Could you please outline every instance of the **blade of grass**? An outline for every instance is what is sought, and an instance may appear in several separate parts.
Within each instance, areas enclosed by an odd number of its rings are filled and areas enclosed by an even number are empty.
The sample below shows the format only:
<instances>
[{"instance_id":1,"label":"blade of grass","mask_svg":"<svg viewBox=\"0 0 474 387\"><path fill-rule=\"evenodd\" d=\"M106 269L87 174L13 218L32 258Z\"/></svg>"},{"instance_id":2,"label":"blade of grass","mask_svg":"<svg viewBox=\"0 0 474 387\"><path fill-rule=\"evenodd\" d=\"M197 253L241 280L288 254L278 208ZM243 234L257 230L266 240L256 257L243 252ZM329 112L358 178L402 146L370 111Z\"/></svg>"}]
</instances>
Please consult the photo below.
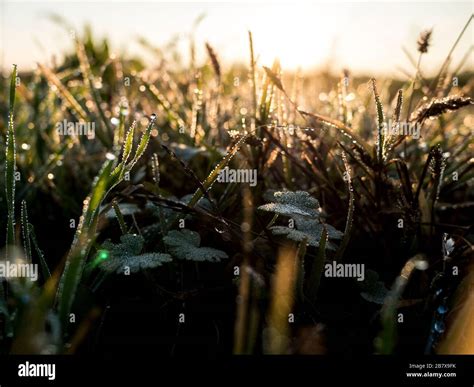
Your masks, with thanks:
<instances>
[{"instance_id":1,"label":"blade of grass","mask_svg":"<svg viewBox=\"0 0 474 387\"><path fill-rule=\"evenodd\" d=\"M150 119L149 125L142 137L131 162L127 164L122 160L123 167L120 165L114 168L117 159L109 152L101 170L94 181L93 187L90 195L85 199L83 211L70 251L67 257L63 273L60 280L57 297L58 301L58 312L65 334L69 319L69 316L82 275L85 264L96 235L95 236L100 208L103 201L110 191L123 180L125 173L130 171L143 153L144 153L150 137L151 130L157 117L153 114Z\"/></svg>"},{"instance_id":2,"label":"blade of grass","mask_svg":"<svg viewBox=\"0 0 474 387\"><path fill-rule=\"evenodd\" d=\"M248 31L249 38L250 56L250 72L252 91L252 112L255 125L256 125L257 119L257 101L256 80L256 71L255 66L256 64L254 56L254 52L253 39L251 31Z\"/></svg>"},{"instance_id":3,"label":"blade of grass","mask_svg":"<svg viewBox=\"0 0 474 387\"><path fill-rule=\"evenodd\" d=\"M6 260L11 259L13 255L13 251L12 249L15 244L15 235L14 226L15 216L14 212L15 202L15 181L16 159L15 130L14 132L14 109L17 72L17 66L14 65L11 77L10 84L9 115L7 138L5 161L5 189L7 205L7 213ZM0 295L3 294L3 279L0 288Z\"/></svg>"},{"instance_id":4,"label":"blade of grass","mask_svg":"<svg viewBox=\"0 0 474 387\"><path fill-rule=\"evenodd\" d=\"M423 262L426 263L423 255L416 255L407 261L400 274L396 279L394 285L386 298L383 306L381 312L382 330L377 338L375 342L376 352L380 354L392 354L396 346L397 334L397 318L396 313L399 301L408 282L413 271L418 268L423 268L424 264L419 267L419 263Z\"/></svg>"},{"instance_id":5,"label":"blade of grass","mask_svg":"<svg viewBox=\"0 0 474 387\"><path fill-rule=\"evenodd\" d=\"M283 92L285 96L288 100L296 109L299 114L306 120L309 118L313 119L333 128L337 129L340 133L351 140L352 144L358 148L361 152L368 156L369 156L369 148L365 141L342 122L319 114L306 112L298 108L295 103L291 99L286 92L280 79L276 73L266 67L264 67L268 77L276 87Z\"/></svg>"},{"instance_id":6,"label":"blade of grass","mask_svg":"<svg viewBox=\"0 0 474 387\"><path fill-rule=\"evenodd\" d=\"M87 122L89 121L88 115L76 99L62 83L60 79L48 68L38 63L38 67L45 77L49 83L53 85L58 94L77 117L77 118ZM104 135L101 131L97 131L97 137L104 147L108 148L110 146L110 142Z\"/></svg>"},{"instance_id":7,"label":"blade of grass","mask_svg":"<svg viewBox=\"0 0 474 387\"><path fill-rule=\"evenodd\" d=\"M94 77L92 73L88 57L83 44L77 37L75 40L77 57L78 57L83 78L88 87L96 108L105 127L109 135L103 134L103 138L107 140L109 146L113 145L108 137L113 135L113 130L111 126L110 121L108 120L102 107L100 94L99 93L94 85Z\"/></svg>"},{"instance_id":8,"label":"blade of grass","mask_svg":"<svg viewBox=\"0 0 474 387\"><path fill-rule=\"evenodd\" d=\"M346 157L345 153L342 153L342 156L345 167L346 177L346 181L348 189L349 197L348 213L347 216L345 229L343 238L339 247L335 255L334 260L336 261L340 260L343 256L349 242L351 234L353 220L354 210L354 190L352 184L352 175L351 170Z\"/></svg>"},{"instance_id":9,"label":"blade of grass","mask_svg":"<svg viewBox=\"0 0 474 387\"><path fill-rule=\"evenodd\" d=\"M456 40L450 50L437 75L433 80L430 87L431 91L431 95L434 92L439 81L440 77L445 70L451 60L452 55L459 42L467 29L472 20L473 20L474 16L472 13L471 15L467 22L458 36Z\"/></svg>"},{"instance_id":10,"label":"blade of grass","mask_svg":"<svg viewBox=\"0 0 474 387\"><path fill-rule=\"evenodd\" d=\"M383 107L377 90L375 78L371 78L372 89L375 101L377 114L377 132L376 149L377 159L380 165L383 161L384 145L385 147L384 140L385 118L384 119Z\"/></svg>"},{"instance_id":11,"label":"blade of grass","mask_svg":"<svg viewBox=\"0 0 474 387\"><path fill-rule=\"evenodd\" d=\"M239 140L226 155L211 172L205 180L202 185L206 192L210 189L216 180L219 174L229 163L249 136L248 134L243 136ZM194 207L204 194L202 188L198 188L190 200L188 204L189 207Z\"/></svg>"},{"instance_id":12,"label":"blade of grass","mask_svg":"<svg viewBox=\"0 0 474 387\"><path fill-rule=\"evenodd\" d=\"M42 251L39 247L34 229L33 225L29 223L28 228L29 226L29 231L30 237L39 259L41 268L42 270L43 277L45 281L49 279L51 277L51 273L44 257L44 255Z\"/></svg>"},{"instance_id":13,"label":"blade of grass","mask_svg":"<svg viewBox=\"0 0 474 387\"><path fill-rule=\"evenodd\" d=\"M31 243L29 226L26 201L24 199L21 203L21 222L23 242L23 245L27 262L30 263L32 262Z\"/></svg>"},{"instance_id":14,"label":"blade of grass","mask_svg":"<svg viewBox=\"0 0 474 387\"><path fill-rule=\"evenodd\" d=\"M114 200L113 199L112 204L113 208L120 227L122 234L126 234L127 232L127 228L122 212L121 212L117 202Z\"/></svg>"}]
</instances>

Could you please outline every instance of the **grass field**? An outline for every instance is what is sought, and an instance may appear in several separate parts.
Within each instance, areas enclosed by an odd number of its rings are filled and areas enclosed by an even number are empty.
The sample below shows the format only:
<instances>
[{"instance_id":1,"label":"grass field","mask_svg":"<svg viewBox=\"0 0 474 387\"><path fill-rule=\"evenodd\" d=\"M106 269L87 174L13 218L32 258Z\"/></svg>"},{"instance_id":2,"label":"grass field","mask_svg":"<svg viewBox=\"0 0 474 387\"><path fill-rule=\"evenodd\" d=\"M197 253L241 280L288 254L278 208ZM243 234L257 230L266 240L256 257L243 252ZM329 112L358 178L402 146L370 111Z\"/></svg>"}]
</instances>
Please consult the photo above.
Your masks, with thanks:
<instances>
[{"instance_id":1,"label":"grass field","mask_svg":"<svg viewBox=\"0 0 474 387\"><path fill-rule=\"evenodd\" d=\"M286 72L276 59L271 68L262 66L250 32L247 65L223 65L211 42L199 47L190 37L189 64L144 40L141 44L155 56L152 63L136 58L111 55L107 41L97 40L88 29L75 37L75 49L53 66L38 64L37 70L24 72L15 66L1 79L0 110L2 195L0 199L0 245L5 246L3 271L9 267L38 269L36 282L24 275L7 277L0 286L0 348L3 353L50 354L127 351L131 348L152 347L161 354L203 353L268 354L474 353L474 338L464 336L472 325L474 305L472 284L474 197L474 128L472 52L456 53L457 40L435 76L425 77L423 67L437 32L421 31L410 77L399 79L353 76L349 69L338 75L325 70L318 73ZM467 38L472 27L472 15L459 28L459 40ZM196 49L207 53L205 62L195 60Z\"/></svg>"}]
</instances>

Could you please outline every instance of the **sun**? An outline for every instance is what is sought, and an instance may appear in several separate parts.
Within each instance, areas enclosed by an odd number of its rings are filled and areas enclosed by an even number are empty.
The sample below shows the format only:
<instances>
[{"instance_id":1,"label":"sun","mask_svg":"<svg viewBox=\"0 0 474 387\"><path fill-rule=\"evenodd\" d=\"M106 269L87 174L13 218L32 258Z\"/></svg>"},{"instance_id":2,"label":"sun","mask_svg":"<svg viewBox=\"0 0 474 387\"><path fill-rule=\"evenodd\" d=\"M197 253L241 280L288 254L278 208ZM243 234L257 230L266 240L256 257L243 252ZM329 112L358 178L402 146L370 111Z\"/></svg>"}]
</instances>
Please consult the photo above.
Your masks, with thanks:
<instances>
[{"instance_id":1,"label":"sun","mask_svg":"<svg viewBox=\"0 0 474 387\"><path fill-rule=\"evenodd\" d=\"M337 26L326 17L324 11L324 5L305 4L296 6L287 4L268 7L256 8L249 24L249 28L252 32L259 62L264 65L271 65L274 59L278 58L283 68L293 70L300 68L310 68L324 64L334 53L334 45L338 36Z\"/></svg>"}]
</instances>

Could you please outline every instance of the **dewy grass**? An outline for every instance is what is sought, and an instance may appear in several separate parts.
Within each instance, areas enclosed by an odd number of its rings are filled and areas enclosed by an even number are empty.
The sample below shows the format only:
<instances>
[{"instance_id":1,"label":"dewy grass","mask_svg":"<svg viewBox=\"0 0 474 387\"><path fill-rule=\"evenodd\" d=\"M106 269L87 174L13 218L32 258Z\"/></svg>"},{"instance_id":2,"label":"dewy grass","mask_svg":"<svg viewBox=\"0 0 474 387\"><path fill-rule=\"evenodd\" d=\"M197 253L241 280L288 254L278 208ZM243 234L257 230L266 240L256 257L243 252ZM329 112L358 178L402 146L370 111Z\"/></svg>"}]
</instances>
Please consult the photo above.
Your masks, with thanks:
<instances>
[{"instance_id":1,"label":"dewy grass","mask_svg":"<svg viewBox=\"0 0 474 387\"><path fill-rule=\"evenodd\" d=\"M15 182L16 160L16 150L14 124L14 114L15 96L17 77L17 66L14 64L10 82L10 89L9 112L7 139L5 161L5 189L7 205L7 236L6 240L7 250L7 259L13 259L11 247L15 246L15 233L14 228L15 218L15 214L14 210L15 206Z\"/></svg>"},{"instance_id":2,"label":"dewy grass","mask_svg":"<svg viewBox=\"0 0 474 387\"><path fill-rule=\"evenodd\" d=\"M116 166L116 158L112 154L108 153L101 170L95 180L91 193L84 201L83 213L74 237L74 241L70 251L66 259L65 267L59 284L58 295L58 313L64 329L66 328L69 320L69 315L81 277L82 272L93 242L95 238L96 230L99 214L101 204L109 192L124 179L125 173L130 172L133 167L143 154L149 141L151 131L157 117L153 115L151 118L146 130L142 136L131 162L127 162L132 152L132 146L133 126L127 135L125 143L122 161Z\"/></svg>"},{"instance_id":3,"label":"dewy grass","mask_svg":"<svg viewBox=\"0 0 474 387\"><path fill-rule=\"evenodd\" d=\"M14 65L10 81L10 85L8 125L5 156L5 189L7 208L7 221L6 244L6 261L14 258L15 234L14 226L15 222L15 181L16 159L16 151L14 125L14 110L16 90L17 74L17 66ZM5 301L5 296L4 279L0 278L0 301Z\"/></svg>"},{"instance_id":4,"label":"dewy grass","mask_svg":"<svg viewBox=\"0 0 474 387\"><path fill-rule=\"evenodd\" d=\"M0 326L5 327L0 344L1 352L30 353L104 350L113 325L150 335L177 337L163 352L179 352L185 339L180 319L185 317L186 334L204 334L193 325L192 311L213 304L213 312L201 316L217 351L240 353L322 353L336 349L353 350L352 332L367 332L375 313L381 316L382 329L374 348L375 334L368 333L365 352L392 353L407 349L394 319L401 313L417 318L420 335L412 338L415 346L433 351L439 335L425 346L423 333L430 328L437 293L449 299L465 271L471 249L474 169L471 154L472 72L457 74L459 85L424 78L425 72L418 68L418 87L411 107L404 105L402 90L410 90L410 81L379 78L379 90L367 91L367 77L345 76L285 72L276 60L270 69L259 64L259 49L249 32L250 64L230 66L218 60L220 54L210 45L198 47L194 41L192 63L187 67L171 44L163 49L151 48L160 65L150 68L138 58L111 56L106 44L98 44L89 30L72 53L57 65L22 74L20 83L15 66L9 80L0 80L4 93L0 93L0 125L6 200L0 202L8 258L14 255L13 248L42 270L37 283L2 281L0 305ZM102 308L136 301L143 294L153 295L145 309L159 310L159 322L150 329L131 312L123 323L110 315L95 327L88 316L98 315L92 304ZM325 277L324 264L336 260L367 267L362 285L352 278ZM59 135L55 130L56 122L96 122L101 125L96 139ZM257 186L219 182L218 175L225 169L257 169ZM334 338L311 352L306 344L313 339L301 333L325 323ZM389 105L393 107L392 126L404 125L401 117L410 117L409 123L419 125L419 139L384 127ZM430 266L420 282L410 269L422 264L409 258L422 255ZM459 345L459 326L467 317L462 313L462 321L453 325L456 347L465 352L474 350ZM285 90L285 84L299 76L302 80L290 97ZM440 252L442 238L453 241L449 256ZM333 322L345 320L352 335ZM126 281L126 266L138 281ZM201 64L196 50L209 54ZM396 278L392 293L385 293ZM93 88L100 76L101 88ZM452 70L447 63L441 73Z\"/></svg>"}]
</instances>

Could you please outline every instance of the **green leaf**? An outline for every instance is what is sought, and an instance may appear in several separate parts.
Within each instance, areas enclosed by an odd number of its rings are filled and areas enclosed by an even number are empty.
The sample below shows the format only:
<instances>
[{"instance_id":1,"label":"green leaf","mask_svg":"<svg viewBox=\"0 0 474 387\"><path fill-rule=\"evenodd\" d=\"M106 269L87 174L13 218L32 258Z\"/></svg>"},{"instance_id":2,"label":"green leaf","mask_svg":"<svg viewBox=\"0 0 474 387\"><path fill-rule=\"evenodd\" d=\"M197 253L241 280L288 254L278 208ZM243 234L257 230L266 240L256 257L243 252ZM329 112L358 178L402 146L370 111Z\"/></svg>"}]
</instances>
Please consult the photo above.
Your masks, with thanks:
<instances>
[{"instance_id":1,"label":"green leaf","mask_svg":"<svg viewBox=\"0 0 474 387\"><path fill-rule=\"evenodd\" d=\"M124 144L122 158L122 163L125 165L127 162L132 150L134 133L136 125L136 121L134 121L131 126L126 135L126 138Z\"/></svg>"},{"instance_id":2,"label":"green leaf","mask_svg":"<svg viewBox=\"0 0 474 387\"><path fill-rule=\"evenodd\" d=\"M122 234L126 234L127 230L127 227L122 213L117 202L115 201L116 200L112 201L112 206L115 212L116 217L118 221Z\"/></svg>"},{"instance_id":3,"label":"green leaf","mask_svg":"<svg viewBox=\"0 0 474 387\"><path fill-rule=\"evenodd\" d=\"M105 241L102 245L102 249L109 251L113 255L119 256L120 255L135 255L139 254L142 250L144 245L144 239L140 235L130 234L126 234L120 237L121 244L114 244L109 241Z\"/></svg>"},{"instance_id":4,"label":"green leaf","mask_svg":"<svg viewBox=\"0 0 474 387\"><path fill-rule=\"evenodd\" d=\"M295 216L294 219L296 228L292 228L284 226L272 226L270 229L274 235L282 235L296 242L301 242L306 239L308 244L315 247L319 246L325 230L329 238L338 240L342 238L343 234L330 225L321 223L317 220L309 220ZM327 250L336 250L336 245L330 242L327 242Z\"/></svg>"},{"instance_id":5,"label":"green leaf","mask_svg":"<svg viewBox=\"0 0 474 387\"><path fill-rule=\"evenodd\" d=\"M379 277L378 273L372 270L367 270L365 274L365 280L361 284L361 295L366 301L378 304L383 305L386 298L389 292L385 285L382 281L379 281Z\"/></svg>"},{"instance_id":6,"label":"green leaf","mask_svg":"<svg viewBox=\"0 0 474 387\"><path fill-rule=\"evenodd\" d=\"M163 240L170 250L173 255L180 259L201 262L205 261L216 262L228 258L228 255L223 251L208 247L199 247L201 242L200 235L196 232L185 229L179 231L173 230L168 233L163 239Z\"/></svg>"},{"instance_id":7,"label":"green leaf","mask_svg":"<svg viewBox=\"0 0 474 387\"><path fill-rule=\"evenodd\" d=\"M303 242L305 239L310 246L318 247L325 229L330 239L341 239L344 234L330 225L321 223L320 219L319 202L306 191L298 191L294 192L290 191L273 192L272 203L266 204L259 207L260 210L268 211L277 214L291 217L294 221L296 227L280 226L272 226L270 229L274 235L280 235L297 242ZM335 250L336 246L329 241L326 245L329 250Z\"/></svg>"},{"instance_id":8,"label":"green leaf","mask_svg":"<svg viewBox=\"0 0 474 387\"><path fill-rule=\"evenodd\" d=\"M146 149L151 135L151 131L155 123L156 119L156 115L152 114L150 118L149 123L146 129L141 138L137 148L133 159L126 167L127 171L131 170L136 163L141 157L144 153Z\"/></svg>"},{"instance_id":9,"label":"green leaf","mask_svg":"<svg viewBox=\"0 0 474 387\"><path fill-rule=\"evenodd\" d=\"M144 244L144 238L138 235L126 234L120 237L120 244L114 244L108 241L104 242L100 251L106 258L99 256L95 259L99 261L98 265L100 269L109 272L114 272L119 274L123 273L125 268L128 267L131 273L135 273L139 271L154 268L161 266L165 263L171 262L172 258L169 254L157 253L148 253L140 254Z\"/></svg>"},{"instance_id":10,"label":"green leaf","mask_svg":"<svg viewBox=\"0 0 474 387\"><path fill-rule=\"evenodd\" d=\"M278 192L275 192L273 196L273 202L268 204L263 205L258 208L260 210L271 212L282 215L291 216L304 216L317 218L319 215L319 202L315 199L306 191L298 191L294 192L290 191L282 191Z\"/></svg>"}]
</instances>

